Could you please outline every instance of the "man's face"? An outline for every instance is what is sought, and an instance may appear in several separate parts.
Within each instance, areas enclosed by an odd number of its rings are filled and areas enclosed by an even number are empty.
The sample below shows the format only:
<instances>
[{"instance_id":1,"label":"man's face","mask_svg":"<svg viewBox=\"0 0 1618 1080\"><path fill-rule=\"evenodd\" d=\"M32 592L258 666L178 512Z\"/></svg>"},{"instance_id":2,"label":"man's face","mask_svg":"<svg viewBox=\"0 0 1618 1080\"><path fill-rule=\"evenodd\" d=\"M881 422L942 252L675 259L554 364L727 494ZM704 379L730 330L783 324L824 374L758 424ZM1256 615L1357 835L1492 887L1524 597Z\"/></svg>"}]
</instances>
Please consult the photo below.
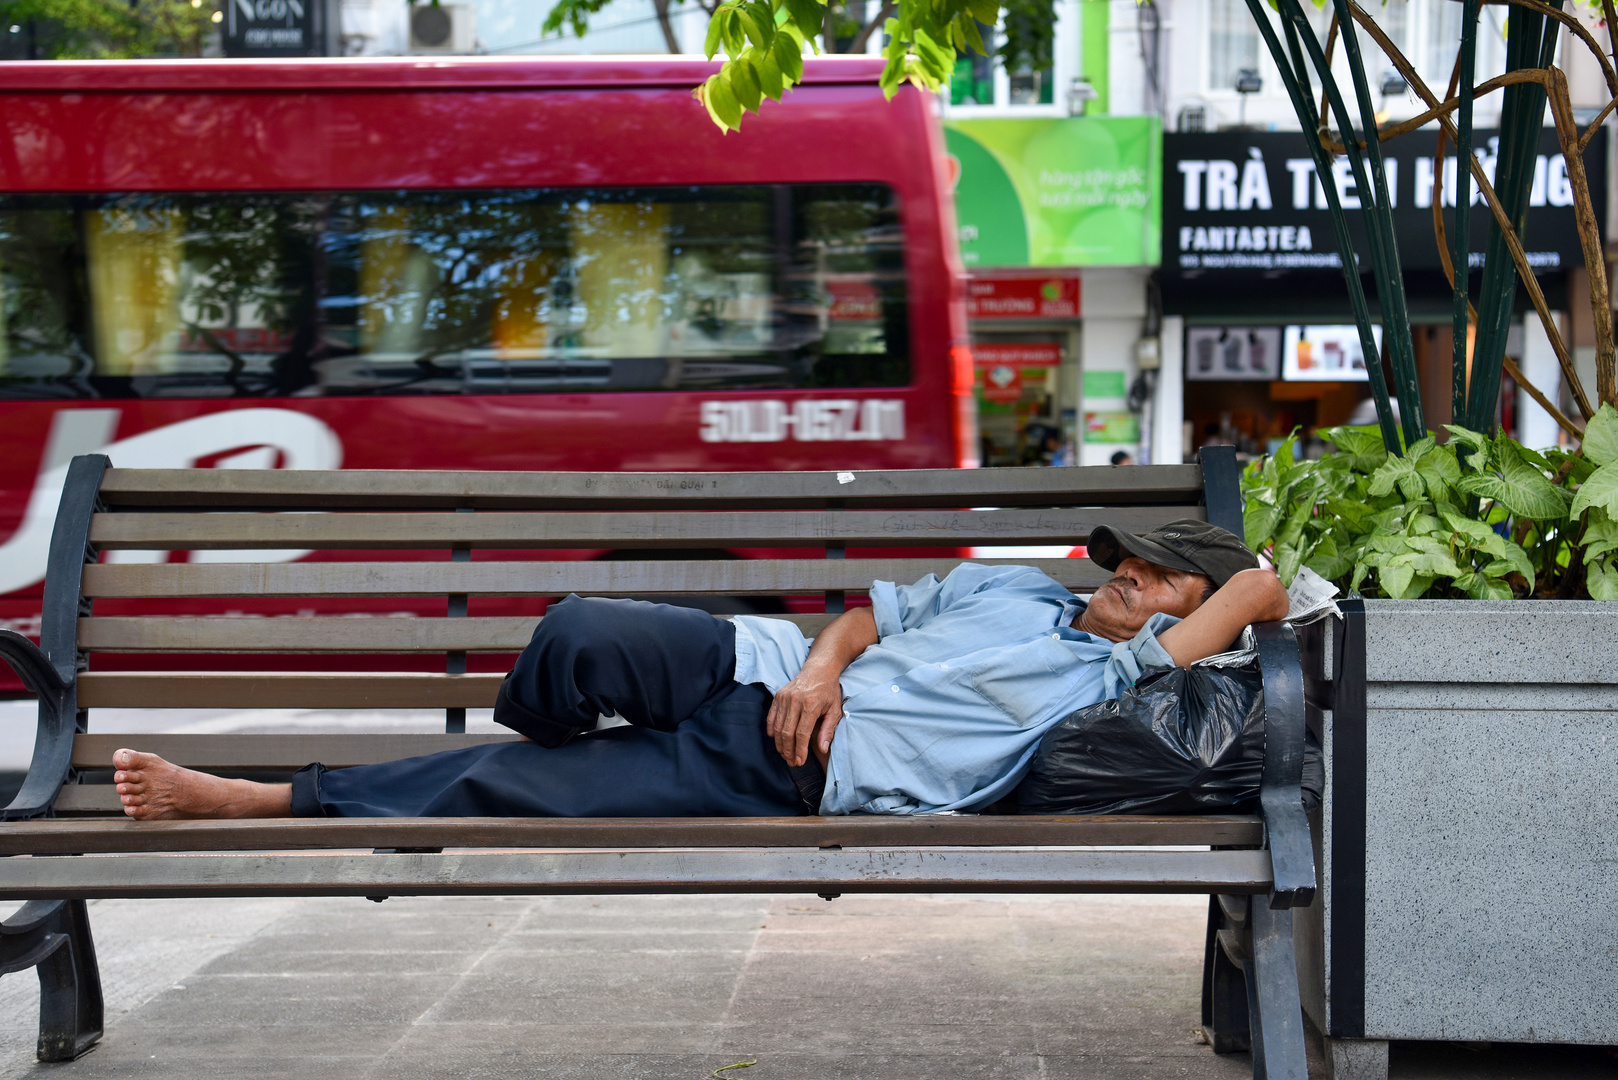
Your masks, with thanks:
<instances>
[{"instance_id":1,"label":"man's face","mask_svg":"<svg viewBox=\"0 0 1618 1080\"><path fill-rule=\"evenodd\" d=\"M1075 623L1075 628L1118 642L1129 640L1143 627L1151 615L1161 612L1183 618L1189 615L1201 605L1205 593L1212 583L1209 577L1159 566L1133 556L1124 559L1115 570L1115 576L1094 593L1086 610Z\"/></svg>"}]
</instances>

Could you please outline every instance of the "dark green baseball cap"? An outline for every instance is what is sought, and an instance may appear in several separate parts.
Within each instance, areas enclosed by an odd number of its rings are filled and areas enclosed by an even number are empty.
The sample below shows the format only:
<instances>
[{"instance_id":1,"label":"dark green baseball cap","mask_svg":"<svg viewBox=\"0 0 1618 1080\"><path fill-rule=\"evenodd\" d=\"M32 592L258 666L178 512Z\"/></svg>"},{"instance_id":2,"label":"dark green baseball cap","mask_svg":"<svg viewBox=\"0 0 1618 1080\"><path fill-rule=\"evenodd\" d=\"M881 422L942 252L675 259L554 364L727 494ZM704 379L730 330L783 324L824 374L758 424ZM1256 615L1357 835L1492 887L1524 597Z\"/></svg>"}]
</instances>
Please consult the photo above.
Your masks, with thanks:
<instances>
[{"instance_id":1,"label":"dark green baseball cap","mask_svg":"<svg viewBox=\"0 0 1618 1080\"><path fill-rule=\"evenodd\" d=\"M1105 525L1096 527L1088 540L1088 556L1105 570L1114 571L1125 557L1136 556L1156 565L1209 577L1218 588L1237 573L1260 566L1258 558L1236 535L1225 529L1197 519L1178 519L1139 536Z\"/></svg>"}]
</instances>

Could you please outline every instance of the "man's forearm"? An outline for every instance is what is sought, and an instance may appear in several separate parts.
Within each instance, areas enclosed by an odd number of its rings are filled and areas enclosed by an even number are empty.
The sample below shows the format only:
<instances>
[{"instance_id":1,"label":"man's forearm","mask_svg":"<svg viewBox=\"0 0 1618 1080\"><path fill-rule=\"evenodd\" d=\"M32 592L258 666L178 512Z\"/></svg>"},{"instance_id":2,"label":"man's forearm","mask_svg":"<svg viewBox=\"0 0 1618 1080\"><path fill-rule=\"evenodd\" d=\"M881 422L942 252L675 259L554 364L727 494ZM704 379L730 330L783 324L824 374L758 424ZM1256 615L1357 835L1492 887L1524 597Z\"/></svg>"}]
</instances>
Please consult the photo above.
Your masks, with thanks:
<instances>
[{"instance_id":1,"label":"man's forearm","mask_svg":"<svg viewBox=\"0 0 1618 1080\"><path fill-rule=\"evenodd\" d=\"M827 626L814 640L804 665L804 670L814 669L817 674L837 677L868 648L880 640L871 608L855 608L844 613Z\"/></svg>"},{"instance_id":2,"label":"man's forearm","mask_svg":"<svg viewBox=\"0 0 1618 1080\"><path fill-rule=\"evenodd\" d=\"M1197 609L1179 623L1160 634L1157 639L1178 666L1185 666L1229 649L1245 627L1252 623L1282 619L1288 612L1287 593L1276 574L1269 569L1250 569L1237 574Z\"/></svg>"}]
</instances>

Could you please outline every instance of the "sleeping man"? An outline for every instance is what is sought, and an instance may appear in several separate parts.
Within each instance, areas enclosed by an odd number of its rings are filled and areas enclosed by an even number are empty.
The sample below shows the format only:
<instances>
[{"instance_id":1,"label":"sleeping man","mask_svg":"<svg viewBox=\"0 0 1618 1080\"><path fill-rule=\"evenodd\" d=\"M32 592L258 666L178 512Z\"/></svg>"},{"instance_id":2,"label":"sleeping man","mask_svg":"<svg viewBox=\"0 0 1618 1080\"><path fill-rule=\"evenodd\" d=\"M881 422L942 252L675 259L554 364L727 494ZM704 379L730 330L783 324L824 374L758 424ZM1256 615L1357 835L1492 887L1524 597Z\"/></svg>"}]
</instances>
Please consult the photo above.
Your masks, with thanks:
<instances>
[{"instance_id":1,"label":"sleeping man","mask_svg":"<svg viewBox=\"0 0 1618 1080\"><path fill-rule=\"evenodd\" d=\"M721 619L696 610L636 601L570 597L550 608L500 691L494 719L527 737L392 762L332 770L313 763L280 785L213 777L128 748L114 753L115 783L126 815L138 819L307 816L762 816L981 810L1010 793L1027 772L1044 732L1074 711L1116 696L1149 667L1186 665L1228 649L1249 623L1285 617L1285 589L1235 535L1204 522L1182 519L1138 537L1116 528L1098 527L1089 540L1089 557L1115 575L1085 602L1036 569L962 564L941 581L931 575L912 585L873 582L870 608L851 609L810 643L792 623L760 617ZM629 722L596 730L602 715Z\"/></svg>"}]
</instances>

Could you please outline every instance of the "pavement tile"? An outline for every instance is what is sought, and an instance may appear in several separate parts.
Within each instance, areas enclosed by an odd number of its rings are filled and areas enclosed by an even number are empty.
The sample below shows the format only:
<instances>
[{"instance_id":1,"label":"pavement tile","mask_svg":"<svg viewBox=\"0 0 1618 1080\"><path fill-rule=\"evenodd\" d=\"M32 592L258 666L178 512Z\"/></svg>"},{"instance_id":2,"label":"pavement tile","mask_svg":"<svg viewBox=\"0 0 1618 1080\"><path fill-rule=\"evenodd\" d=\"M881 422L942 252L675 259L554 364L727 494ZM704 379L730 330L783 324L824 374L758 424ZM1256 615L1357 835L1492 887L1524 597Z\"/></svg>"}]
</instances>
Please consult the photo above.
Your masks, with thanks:
<instances>
[{"instance_id":1,"label":"pavement tile","mask_svg":"<svg viewBox=\"0 0 1618 1080\"><path fill-rule=\"evenodd\" d=\"M151 1027L189 1027L199 1024L231 1026L332 1025L409 1023L431 1007L454 984L455 976L415 976L404 980L385 975L306 975L223 977L192 973L183 985L157 998L139 1010L139 1024Z\"/></svg>"}]
</instances>

